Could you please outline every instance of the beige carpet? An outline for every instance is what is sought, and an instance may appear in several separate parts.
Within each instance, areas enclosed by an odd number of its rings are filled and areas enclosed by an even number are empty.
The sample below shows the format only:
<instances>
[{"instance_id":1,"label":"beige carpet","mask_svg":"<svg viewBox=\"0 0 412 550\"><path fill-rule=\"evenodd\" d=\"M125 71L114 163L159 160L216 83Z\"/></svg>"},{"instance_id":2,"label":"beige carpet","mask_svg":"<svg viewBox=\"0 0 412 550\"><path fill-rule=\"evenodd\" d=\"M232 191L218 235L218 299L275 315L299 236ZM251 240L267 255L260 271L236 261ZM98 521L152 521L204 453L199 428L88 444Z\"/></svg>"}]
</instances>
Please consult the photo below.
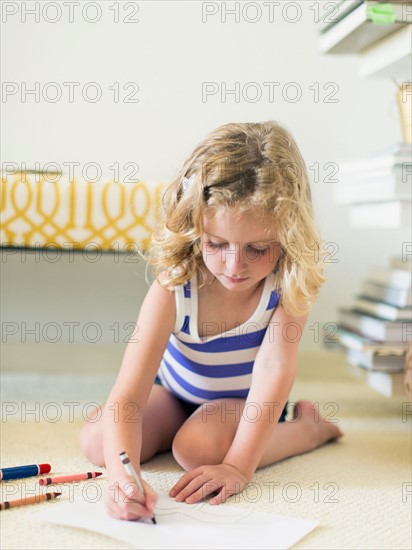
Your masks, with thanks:
<instances>
[{"instance_id":1,"label":"beige carpet","mask_svg":"<svg viewBox=\"0 0 412 550\"><path fill-rule=\"evenodd\" d=\"M258 471L249 489L239 496L233 496L227 502L236 506L252 506L259 510L317 520L321 525L296 545L297 549L411 549L412 501L411 458L411 417L404 423L402 419L402 398L387 398L370 389L360 380L350 375L345 368L341 356L329 352L319 356L301 355L298 377L291 398L295 400L305 398L319 403L320 414L333 411L326 407L327 403L335 403L338 409L335 415L345 435L340 441ZM1 423L1 443L2 465L31 463L35 461L52 463L54 472L65 473L91 470L91 464L81 456L78 447L78 436L81 422L62 419L56 422L47 422L40 418L40 422L21 422L10 420ZM38 525L32 517L33 511L52 504L44 503L1 512L1 549L112 549L129 547L112 539L85 531L45 524ZM155 488L167 491L183 472L169 453L162 453L146 464L143 469L144 476ZM16 498L35 486L35 478L2 484L2 497ZM74 488L63 487L62 500L67 501L71 498L71 490L81 491L86 481ZM95 493L106 481L100 478L94 487ZM259 548L258 532L255 548Z\"/></svg>"}]
</instances>

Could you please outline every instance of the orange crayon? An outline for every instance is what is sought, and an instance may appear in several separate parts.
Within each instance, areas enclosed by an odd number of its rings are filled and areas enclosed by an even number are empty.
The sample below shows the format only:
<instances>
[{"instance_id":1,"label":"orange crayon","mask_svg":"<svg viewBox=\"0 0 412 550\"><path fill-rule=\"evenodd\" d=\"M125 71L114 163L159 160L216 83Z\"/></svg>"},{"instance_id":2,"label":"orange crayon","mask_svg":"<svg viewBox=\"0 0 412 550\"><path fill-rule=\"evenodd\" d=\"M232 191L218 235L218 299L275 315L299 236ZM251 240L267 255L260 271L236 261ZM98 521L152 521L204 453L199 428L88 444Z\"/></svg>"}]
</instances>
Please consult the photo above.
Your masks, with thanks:
<instances>
[{"instance_id":1,"label":"orange crayon","mask_svg":"<svg viewBox=\"0 0 412 550\"><path fill-rule=\"evenodd\" d=\"M59 476L51 478L50 477L44 478L39 479L39 485L49 485L55 483L59 483L70 482L87 479L95 478L100 476L103 472L86 472L86 473L67 475L63 476Z\"/></svg>"},{"instance_id":2,"label":"orange crayon","mask_svg":"<svg viewBox=\"0 0 412 550\"><path fill-rule=\"evenodd\" d=\"M7 501L0 503L0 510L3 510L19 506L23 506L23 505L39 503L48 500L55 499L63 493L57 492L52 492L50 493L40 494L27 497L10 501Z\"/></svg>"}]
</instances>

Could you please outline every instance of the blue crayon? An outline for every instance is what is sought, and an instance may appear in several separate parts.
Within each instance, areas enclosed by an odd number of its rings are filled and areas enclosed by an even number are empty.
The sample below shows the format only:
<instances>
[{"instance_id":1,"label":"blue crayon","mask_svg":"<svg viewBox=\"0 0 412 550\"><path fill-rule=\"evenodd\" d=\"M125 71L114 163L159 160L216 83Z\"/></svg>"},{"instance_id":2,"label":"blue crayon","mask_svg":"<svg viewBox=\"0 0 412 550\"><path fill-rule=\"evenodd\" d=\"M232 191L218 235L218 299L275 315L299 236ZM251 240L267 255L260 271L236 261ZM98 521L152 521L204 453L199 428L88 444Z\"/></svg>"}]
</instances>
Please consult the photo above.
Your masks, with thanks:
<instances>
[{"instance_id":1,"label":"blue crayon","mask_svg":"<svg viewBox=\"0 0 412 550\"><path fill-rule=\"evenodd\" d=\"M51 468L50 464L33 464L31 465L27 465L5 468L0 469L0 481L7 480L17 479L27 477L36 476L42 474L51 472Z\"/></svg>"}]
</instances>

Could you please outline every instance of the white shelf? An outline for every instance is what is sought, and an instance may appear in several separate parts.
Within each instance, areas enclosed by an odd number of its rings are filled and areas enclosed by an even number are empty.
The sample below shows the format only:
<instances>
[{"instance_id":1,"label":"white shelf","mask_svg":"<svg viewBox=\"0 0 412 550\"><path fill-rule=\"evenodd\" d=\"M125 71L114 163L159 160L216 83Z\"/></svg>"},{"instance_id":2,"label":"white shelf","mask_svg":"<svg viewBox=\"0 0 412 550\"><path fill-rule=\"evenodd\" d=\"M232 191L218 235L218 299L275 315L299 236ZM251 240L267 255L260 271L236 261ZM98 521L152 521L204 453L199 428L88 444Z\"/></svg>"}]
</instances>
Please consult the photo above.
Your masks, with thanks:
<instances>
[{"instance_id":1,"label":"white shelf","mask_svg":"<svg viewBox=\"0 0 412 550\"><path fill-rule=\"evenodd\" d=\"M410 81L412 78L412 25L408 24L397 31L379 41L360 54L359 65L359 74L363 77L373 76L386 77L397 77L405 81Z\"/></svg>"},{"instance_id":2,"label":"white shelf","mask_svg":"<svg viewBox=\"0 0 412 550\"><path fill-rule=\"evenodd\" d=\"M407 2L407 0L391 2L398 18L394 23L382 24L374 23L368 13L368 6L378 5L378 2L360 2L356 0L335 2L330 14L324 14L324 18L319 25L319 50L325 54L342 54L357 55L359 59L358 71L361 77L371 76L397 78L403 81L412 81L412 4Z\"/></svg>"},{"instance_id":3,"label":"white shelf","mask_svg":"<svg viewBox=\"0 0 412 550\"><path fill-rule=\"evenodd\" d=\"M320 48L322 52L336 54L353 54L358 53L382 39L404 27L407 23L402 21L386 24L376 24L370 20L367 14L367 3L362 3L333 25L320 35ZM410 22L409 16L407 21Z\"/></svg>"},{"instance_id":4,"label":"white shelf","mask_svg":"<svg viewBox=\"0 0 412 550\"><path fill-rule=\"evenodd\" d=\"M370 371L366 369L346 363L346 368L350 374L365 381L369 387L370 387L381 394L387 397L395 397L406 396L404 382L405 372L395 373L389 373L377 371Z\"/></svg>"}]
</instances>

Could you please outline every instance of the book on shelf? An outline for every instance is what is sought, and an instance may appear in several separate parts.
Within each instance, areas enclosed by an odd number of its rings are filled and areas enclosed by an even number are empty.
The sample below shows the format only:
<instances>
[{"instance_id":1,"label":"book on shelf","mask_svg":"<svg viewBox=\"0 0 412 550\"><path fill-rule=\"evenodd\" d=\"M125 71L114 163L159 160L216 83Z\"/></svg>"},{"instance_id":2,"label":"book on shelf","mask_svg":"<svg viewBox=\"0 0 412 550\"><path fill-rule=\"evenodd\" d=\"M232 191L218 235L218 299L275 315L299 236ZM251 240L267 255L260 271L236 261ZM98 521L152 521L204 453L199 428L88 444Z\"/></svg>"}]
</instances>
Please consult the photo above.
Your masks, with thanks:
<instances>
[{"instance_id":1,"label":"book on shelf","mask_svg":"<svg viewBox=\"0 0 412 550\"><path fill-rule=\"evenodd\" d=\"M407 351L407 344L396 344L380 343L340 326L337 335L337 340L341 348L345 349L347 362L352 365L357 366L371 370L378 370L386 372L401 372L404 368L405 359Z\"/></svg>"},{"instance_id":2,"label":"book on shelf","mask_svg":"<svg viewBox=\"0 0 412 550\"><path fill-rule=\"evenodd\" d=\"M362 4L366 0L337 0L334 2L327 2L322 6L323 10L318 24L320 32L326 32L327 29L337 23ZM391 4L408 4L408 0L392 0ZM396 16L399 16L400 9L398 5L394 8ZM381 3L389 3L384 0L380 0ZM377 4L375 0L374 4ZM400 17L403 17L402 13Z\"/></svg>"},{"instance_id":3,"label":"book on shelf","mask_svg":"<svg viewBox=\"0 0 412 550\"><path fill-rule=\"evenodd\" d=\"M338 343L344 347L364 352L378 352L386 355L404 353L410 340L412 340L412 314L411 295L412 273L410 269L401 269L397 267L402 258L393 256L390 267L370 266L368 272L368 278L363 281L360 292L354 296L351 306L339 308L339 324Z\"/></svg>"},{"instance_id":4,"label":"book on shelf","mask_svg":"<svg viewBox=\"0 0 412 550\"><path fill-rule=\"evenodd\" d=\"M364 296L358 295L353 301L351 308L362 313L370 314L376 317L379 317L386 320L397 321L412 321L412 306L400 307L394 306L386 303L374 300Z\"/></svg>"},{"instance_id":5,"label":"book on shelf","mask_svg":"<svg viewBox=\"0 0 412 550\"><path fill-rule=\"evenodd\" d=\"M401 354L387 354L378 351L376 352L359 350L348 348L346 351L346 358L347 362L354 366L358 366L368 370L392 373L397 372L403 372L406 354L406 350Z\"/></svg>"},{"instance_id":6,"label":"book on shelf","mask_svg":"<svg viewBox=\"0 0 412 550\"><path fill-rule=\"evenodd\" d=\"M349 210L349 222L350 226L360 228L374 227L389 228L405 228L410 227L412 220L412 208L411 201L407 200L392 200L380 202L351 203Z\"/></svg>"},{"instance_id":7,"label":"book on shelf","mask_svg":"<svg viewBox=\"0 0 412 550\"><path fill-rule=\"evenodd\" d=\"M326 13L320 25L320 48L323 53L349 54L358 53L404 26L412 22L412 11L410 2L396 2L384 3L368 0L360 2L342 2L337 5L333 12Z\"/></svg>"},{"instance_id":8,"label":"book on shelf","mask_svg":"<svg viewBox=\"0 0 412 550\"><path fill-rule=\"evenodd\" d=\"M393 267L370 266L368 269L368 279L374 282L392 287L399 288L397 289L411 290L412 286L412 273L410 269L400 269L396 267L392 268Z\"/></svg>"},{"instance_id":9,"label":"book on shelf","mask_svg":"<svg viewBox=\"0 0 412 550\"><path fill-rule=\"evenodd\" d=\"M341 325L338 325L338 331L331 338L334 342L345 348L367 352L376 353L378 352L382 354L391 355L404 355L408 347L407 343L392 343L380 342L364 336L356 332Z\"/></svg>"},{"instance_id":10,"label":"book on shelf","mask_svg":"<svg viewBox=\"0 0 412 550\"><path fill-rule=\"evenodd\" d=\"M392 305L401 308L412 306L412 292L410 288L399 288L371 280L366 280L361 283L360 294L366 297Z\"/></svg>"},{"instance_id":11,"label":"book on shelf","mask_svg":"<svg viewBox=\"0 0 412 550\"><path fill-rule=\"evenodd\" d=\"M343 175L335 185L334 192L335 202L339 204L350 204L368 202L408 201L412 201L412 164L408 165L393 165L389 170L368 173L363 172L357 175L357 177ZM404 170L406 166L410 167L410 170Z\"/></svg>"},{"instance_id":12,"label":"book on shelf","mask_svg":"<svg viewBox=\"0 0 412 550\"><path fill-rule=\"evenodd\" d=\"M364 336L379 342L390 344L405 344L412 336L412 323L407 321L390 321L359 312L349 308L340 307L338 322L343 328L359 333Z\"/></svg>"},{"instance_id":13,"label":"book on shelf","mask_svg":"<svg viewBox=\"0 0 412 550\"><path fill-rule=\"evenodd\" d=\"M338 331L332 335L325 333L324 343L329 347L344 349L347 368L357 376L362 376L370 387L387 396L402 395L404 391L404 373L406 357L412 341L412 262L409 258L412 253L391 257L389 267L369 266L368 276L362 283L360 292L355 295L351 307L339 307L338 312Z\"/></svg>"}]
</instances>

